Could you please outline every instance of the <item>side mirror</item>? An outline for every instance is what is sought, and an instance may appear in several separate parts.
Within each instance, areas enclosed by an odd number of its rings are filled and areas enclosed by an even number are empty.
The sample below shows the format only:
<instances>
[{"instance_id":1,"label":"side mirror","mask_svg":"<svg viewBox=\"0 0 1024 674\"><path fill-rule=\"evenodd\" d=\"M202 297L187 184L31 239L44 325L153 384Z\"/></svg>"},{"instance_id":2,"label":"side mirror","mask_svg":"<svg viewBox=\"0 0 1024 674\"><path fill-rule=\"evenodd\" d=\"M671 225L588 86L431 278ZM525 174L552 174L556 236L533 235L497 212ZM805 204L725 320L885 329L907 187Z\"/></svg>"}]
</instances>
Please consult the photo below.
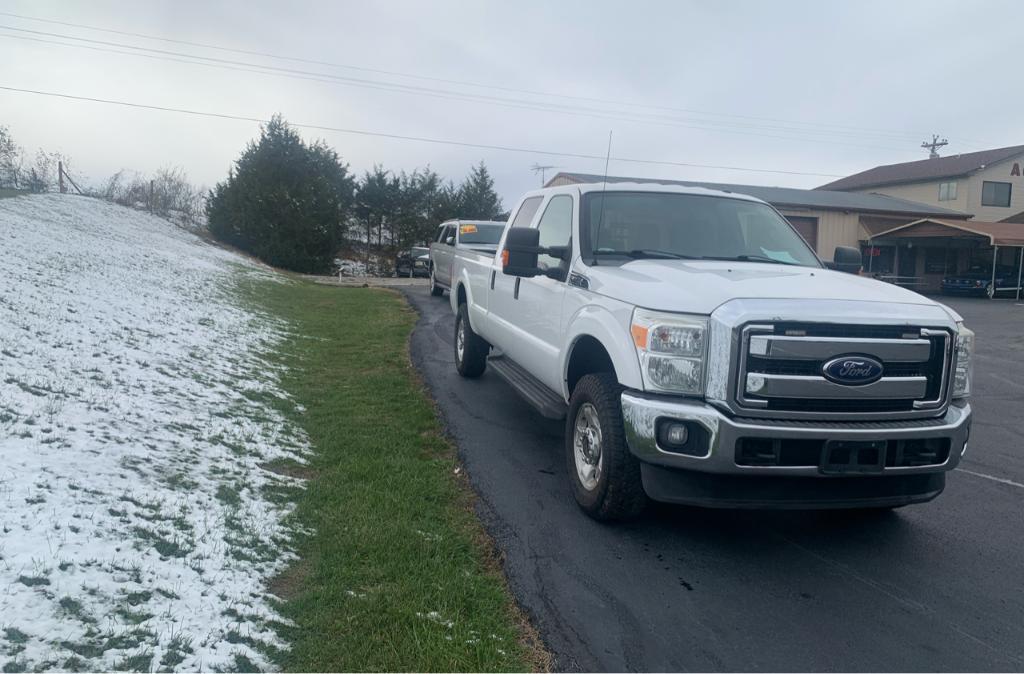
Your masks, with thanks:
<instances>
[{"instance_id":1,"label":"side mirror","mask_svg":"<svg viewBox=\"0 0 1024 674\"><path fill-rule=\"evenodd\" d=\"M862 267L862 257L859 249L851 247L841 246L837 246L834 253L834 259L832 263L827 266L838 271L855 274L859 273Z\"/></svg>"},{"instance_id":2,"label":"side mirror","mask_svg":"<svg viewBox=\"0 0 1024 674\"><path fill-rule=\"evenodd\" d=\"M571 252L571 248L568 246L551 246L542 252L566 262L570 260Z\"/></svg>"},{"instance_id":3,"label":"side mirror","mask_svg":"<svg viewBox=\"0 0 1024 674\"><path fill-rule=\"evenodd\" d=\"M455 245L455 239L454 235L450 235L452 236L448 236L445 240L446 245Z\"/></svg>"},{"instance_id":4,"label":"side mirror","mask_svg":"<svg viewBox=\"0 0 1024 674\"><path fill-rule=\"evenodd\" d=\"M501 254L503 273L507 275L526 277L533 277L542 273L538 266L538 256L541 251L539 244L540 230L529 228L510 228L506 234L505 247Z\"/></svg>"}]
</instances>

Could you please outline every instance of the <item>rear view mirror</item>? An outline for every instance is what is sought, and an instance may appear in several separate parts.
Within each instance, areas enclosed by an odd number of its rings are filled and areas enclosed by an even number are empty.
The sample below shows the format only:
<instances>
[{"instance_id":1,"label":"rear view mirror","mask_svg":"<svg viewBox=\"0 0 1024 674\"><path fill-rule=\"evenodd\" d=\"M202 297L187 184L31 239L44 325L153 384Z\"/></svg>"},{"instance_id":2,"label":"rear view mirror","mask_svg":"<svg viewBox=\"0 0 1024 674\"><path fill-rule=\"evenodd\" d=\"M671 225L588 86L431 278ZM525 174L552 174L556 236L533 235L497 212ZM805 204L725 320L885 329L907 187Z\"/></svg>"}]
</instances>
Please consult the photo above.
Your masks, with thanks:
<instances>
[{"instance_id":1,"label":"rear view mirror","mask_svg":"<svg viewBox=\"0 0 1024 674\"><path fill-rule=\"evenodd\" d=\"M510 228L506 236L505 246L502 252L502 270L504 274L516 276L531 277L539 275L541 271L538 267L538 256L541 251L539 244L539 230L530 228Z\"/></svg>"},{"instance_id":2,"label":"rear view mirror","mask_svg":"<svg viewBox=\"0 0 1024 674\"><path fill-rule=\"evenodd\" d=\"M857 274L861 271L862 263L862 258L859 249L851 247L841 246L837 246L835 250L833 263L826 265L830 268L847 273Z\"/></svg>"},{"instance_id":3,"label":"rear view mirror","mask_svg":"<svg viewBox=\"0 0 1024 674\"><path fill-rule=\"evenodd\" d=\"M455 239L454 235L450 235L452 236L448 236L445 240L446 245L454 245L455 243Z\"/></svg>"}]
</instances>

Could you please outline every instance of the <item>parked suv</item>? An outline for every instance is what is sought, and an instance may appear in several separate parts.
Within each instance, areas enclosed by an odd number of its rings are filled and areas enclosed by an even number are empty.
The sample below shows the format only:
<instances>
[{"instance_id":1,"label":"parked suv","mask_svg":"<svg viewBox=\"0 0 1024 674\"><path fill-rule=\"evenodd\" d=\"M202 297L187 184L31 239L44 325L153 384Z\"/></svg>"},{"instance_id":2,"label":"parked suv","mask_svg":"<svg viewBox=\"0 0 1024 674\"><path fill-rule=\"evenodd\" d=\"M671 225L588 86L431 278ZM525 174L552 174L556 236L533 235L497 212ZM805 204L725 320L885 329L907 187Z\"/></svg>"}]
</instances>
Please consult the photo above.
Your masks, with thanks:
<instances>
[{"instance_id":1,"label":"parked suv","mask_svg":"<svg viewBox=\"0 0 1024 674\"><path fill-rule=\"evenodd\" d=\"M495 254L455 250L450 288L455 321L454 354L458 374L476 378L490 368L545 416L565 419L565 457L571 489L583 511L600 520L638 515L648 499L720 507L887 508L928 501L943 491L946 476L966 450L971 417L971 357L974 335L953 310L914 292L857 275L861 254L854 248L837 248L834 261L826 265L777 211L762 201L737 194L694 188L619 183L550 188L528 193L516 207Z\"/></svg>"}]
</instances>

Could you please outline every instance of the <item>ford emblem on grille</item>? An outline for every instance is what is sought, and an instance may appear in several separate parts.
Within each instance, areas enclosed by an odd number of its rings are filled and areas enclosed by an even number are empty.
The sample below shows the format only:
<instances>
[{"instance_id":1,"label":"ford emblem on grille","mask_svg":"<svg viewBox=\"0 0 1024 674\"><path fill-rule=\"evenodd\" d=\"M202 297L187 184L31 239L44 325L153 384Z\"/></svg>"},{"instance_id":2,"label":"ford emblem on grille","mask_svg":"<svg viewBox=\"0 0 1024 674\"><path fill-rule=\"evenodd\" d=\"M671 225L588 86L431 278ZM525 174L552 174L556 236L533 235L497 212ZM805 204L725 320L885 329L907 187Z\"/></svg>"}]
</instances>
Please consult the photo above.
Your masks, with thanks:
<instances>
[{"instance_id":1,"label":"ford emblem on grille","mask_svg":"<svg viewBox=\"0 0 1024 674\"><path fill-rule=\"evenodd\" d=\"M828 361L822 366L822 372L825 378L835 383L852 386L870 384L880 379L883 373L882 363L872 358L858 355L843 355Z\"/></svg>"}]
</instances>

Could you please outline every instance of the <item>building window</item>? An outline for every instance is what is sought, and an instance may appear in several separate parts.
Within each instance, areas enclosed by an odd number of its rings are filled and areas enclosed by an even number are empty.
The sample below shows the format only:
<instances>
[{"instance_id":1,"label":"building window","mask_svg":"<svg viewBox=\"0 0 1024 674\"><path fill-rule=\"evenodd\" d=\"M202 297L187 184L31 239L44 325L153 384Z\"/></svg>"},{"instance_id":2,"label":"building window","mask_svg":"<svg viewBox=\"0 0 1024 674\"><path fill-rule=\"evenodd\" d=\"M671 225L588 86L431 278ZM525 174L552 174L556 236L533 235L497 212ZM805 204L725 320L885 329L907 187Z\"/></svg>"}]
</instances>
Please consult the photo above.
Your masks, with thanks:
<instances>
[{"instance_id":1,"label":"building window","mask_svg":"<svg viewBox=\"0 0 1024 674\"><path fill-rule=\"evenodd\" d=\"M1006 207L1010 207L1011 195L1011 183L984 181L982 191L982 206Z\"/></svg>"},{"instance_id":2,"label":"building window","mask_svg":"<svg viewBox=\"0 0 1024 674\"><path fill-rule=\"evenodd\" d=\"M938 200L941 201L957 200L957 181L952 181L950 182L944 182L939 184L939 195Z\"/></svg>"}]
</instances>

